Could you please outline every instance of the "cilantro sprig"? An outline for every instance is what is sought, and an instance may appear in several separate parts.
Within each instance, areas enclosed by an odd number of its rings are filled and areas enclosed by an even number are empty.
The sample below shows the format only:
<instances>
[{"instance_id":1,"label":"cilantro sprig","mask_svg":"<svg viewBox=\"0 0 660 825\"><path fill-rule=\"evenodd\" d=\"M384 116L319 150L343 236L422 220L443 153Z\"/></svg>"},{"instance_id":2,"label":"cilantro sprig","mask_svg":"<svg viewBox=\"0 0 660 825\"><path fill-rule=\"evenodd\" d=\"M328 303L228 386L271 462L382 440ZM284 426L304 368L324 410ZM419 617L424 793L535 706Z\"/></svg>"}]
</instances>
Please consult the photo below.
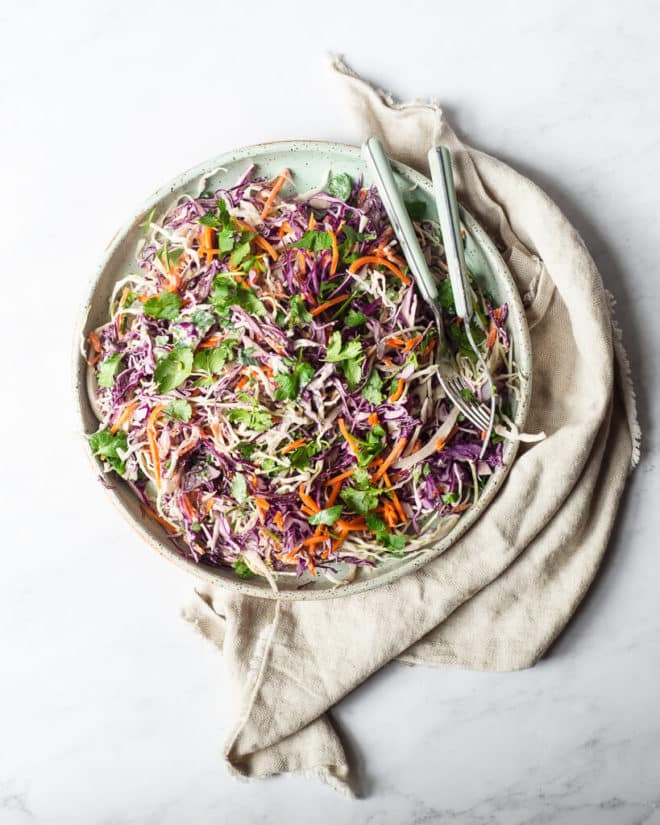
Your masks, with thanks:
<instances>
[{"instance_id":1,"label":"cilantro sprig","mask_svg":"<svg viewBox=\"0 0 660 825\"><path fill-rule=\"evenodd\" d=\"M326 350L325 361L332 363L338 363L344 374L350 391L354 391L362 379L362 366L364 359L361 341L356 338L344 344L340 332L336 330L331 337Z\"/></svg>"},{"instance_id":2,"label":"cilantro sprig","mask_svg":"<svg viewBox=\"0 0 660 825\"><path fill-rule=\"evenodd\" d=\"M121 457L120 452L127 452L127 435L122 429L113 435L109 429L101 429L89 436L89 441L90 447L94 455L99 457L110 465L119 475L124 476L126 469L125 460Z\"/></svg>"}]
</instances>

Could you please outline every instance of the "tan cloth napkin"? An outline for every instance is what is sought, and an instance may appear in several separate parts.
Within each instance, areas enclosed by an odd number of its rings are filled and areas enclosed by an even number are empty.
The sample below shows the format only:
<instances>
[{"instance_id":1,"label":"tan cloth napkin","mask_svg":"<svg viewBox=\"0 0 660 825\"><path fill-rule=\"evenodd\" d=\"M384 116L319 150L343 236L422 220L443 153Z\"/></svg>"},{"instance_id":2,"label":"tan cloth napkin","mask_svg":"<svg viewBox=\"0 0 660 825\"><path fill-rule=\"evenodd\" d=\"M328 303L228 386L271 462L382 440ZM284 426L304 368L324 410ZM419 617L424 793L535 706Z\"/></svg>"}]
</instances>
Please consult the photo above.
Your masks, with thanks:
<instances>
[{"instance_id":1,"label":"tan cloth napkin","mask_svg":"<svg viewBox=\"0 0 660 825\"><path fill-rule=\"evenodd\" d=\"M526 307L533 343L533 400L526 430L546 432L546 440L523 447L499 495L476 525L448 551L419 571L367 594L314 603L280 603L241 596L200 584L184 615L221 648L234 697L234 724L224 746L229 769L248 778L283 772L297 772L315 776L350 794L349 764L327 713L340 699L391 660L489 670L511 670L533 666L564 627L590 585L604 553L628 473L637 460L640 436L627 362L602 280L580 237L552 201L534 184L497 160L462 144L444 119L441 109L431 104L399 104L360 80L338 60L332 69L346 90L363 134L379 134L391 156L426 172L426 152L432 143L442 141L452 148L460 199L497 240L517 282Z\"/></svg>"}]
</instances>

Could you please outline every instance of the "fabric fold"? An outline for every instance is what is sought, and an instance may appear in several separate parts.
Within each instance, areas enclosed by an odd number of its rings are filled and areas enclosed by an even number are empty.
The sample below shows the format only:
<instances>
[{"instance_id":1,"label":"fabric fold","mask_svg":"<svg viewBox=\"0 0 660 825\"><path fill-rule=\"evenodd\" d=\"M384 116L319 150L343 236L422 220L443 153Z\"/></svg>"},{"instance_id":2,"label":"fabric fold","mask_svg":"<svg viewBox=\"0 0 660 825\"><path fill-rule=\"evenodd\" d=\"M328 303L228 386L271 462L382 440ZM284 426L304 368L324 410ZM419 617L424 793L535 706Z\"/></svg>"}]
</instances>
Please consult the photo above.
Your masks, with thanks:
<instances>
[{"instance_id":1,"label":"fabric fold","mask_svg":"<svg viewBox=\"0 0 660 825\"><path fill-rule=\"evenodd\" d=\"M335 703L394 658L411 664L448 665L487 670L513 670L533 665L562 631L593 580L604 553L629 470L639 454L639 430L629 369L618 332L613 328L610 303L594 263L579 236L554 203L537 186L496 159L463 145L435 104L400 104L358 78L338 60L333 69L361 126L361 137L378 133L392 156L425 172L426 152L432 143L445 142L452 148L460 199L491 235L504 254L524 301L532 335L533 395L527 430L546 432L545 440L523 447L497 497L473 528L440 557L398 581L365 594L324 601L290 603L248 598L200 584L183 615L223 651L236 721L225 745L225 760L232 771L251 779L289 771L316 777L350 794L350 774L345 752L327 714Z\"/></svg>"}]
</instances>

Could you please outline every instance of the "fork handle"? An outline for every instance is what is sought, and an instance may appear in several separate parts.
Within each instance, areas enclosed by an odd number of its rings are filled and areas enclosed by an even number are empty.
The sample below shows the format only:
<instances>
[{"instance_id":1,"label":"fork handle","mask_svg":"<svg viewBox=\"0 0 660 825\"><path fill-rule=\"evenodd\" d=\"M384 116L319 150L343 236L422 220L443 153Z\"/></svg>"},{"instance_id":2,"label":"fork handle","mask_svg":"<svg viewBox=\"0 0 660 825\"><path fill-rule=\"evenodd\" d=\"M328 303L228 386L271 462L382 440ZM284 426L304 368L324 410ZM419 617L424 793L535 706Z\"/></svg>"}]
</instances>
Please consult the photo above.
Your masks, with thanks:
<instances>
[{"instance_id":1,"label":"fork handle","mask_svg":"<svg viewBox=\"0 0 660 825\"><path fill-rule=\"evenodd\" d=\"M457 315L467 321L471 318L473 309L466 278L463 242L461 237L460 218L451 164L451 156L447 146L438 146L429 150L427 157L431 173L451 286Z\"/></svg>"},{"instance_id":2,"label":"fork handle","mask_svg":"<svg viewBox=\"0 0 660 825\"><path fill-rule=\"evenodd\" d=\"M390 163L378 138L372 136L363 144L362 153L368 161L377 183L377 188L384 207L417 285L425 300L431 305L435 305L438 294L437 287L416 236L415 230L395 179Z\"/></svg>"}]
</instances>

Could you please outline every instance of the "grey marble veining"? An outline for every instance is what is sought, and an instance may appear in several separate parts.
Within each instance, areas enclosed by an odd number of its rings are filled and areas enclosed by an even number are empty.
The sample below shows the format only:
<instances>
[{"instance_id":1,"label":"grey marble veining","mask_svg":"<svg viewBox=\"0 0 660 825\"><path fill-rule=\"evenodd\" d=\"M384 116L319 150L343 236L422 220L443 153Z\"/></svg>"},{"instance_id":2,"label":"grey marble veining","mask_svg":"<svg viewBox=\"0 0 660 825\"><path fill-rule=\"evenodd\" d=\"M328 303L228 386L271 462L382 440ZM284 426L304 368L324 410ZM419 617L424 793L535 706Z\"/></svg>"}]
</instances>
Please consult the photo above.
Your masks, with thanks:
<instances>
[{"instance_id":1,"label":"grey marble veining","mask_svg":"<svg viewBox=\"0 0 660 825\"><path fill-rule=\"evenodd\" d=\"M341 825L546 825L660 825L660 581L657 425L660 375L657 340L660 149L660 51L657 45L660 12L653 2L501 4L351 3L339 0L324 9L300 2L194 6L39 0L32 3L7 2L0 11L0 120L2 128L0 219L3 291L0 507L3 531L0 588L0 825L176 825L187 822L303 825L313 820ZM166 178L226 148L280 137L358 140L326 76L323 53L340 50L356 68L405 96L436 96L466 139L516 165L555 197L587 243L618 303L618 316L636 375L644 441L643 461L631 481L602 571L571 625L536 669L508 675L390 666L345 700L334 715L354 762L361 800L349 801L300 776L245 784L227 776L221 762L222 737L228 721L221 657L182 622L177 612L191 582L152 553L110 509L78 448L68 377L73 319L100 252L126 215Z\"/></svg>"}]
</instances>

